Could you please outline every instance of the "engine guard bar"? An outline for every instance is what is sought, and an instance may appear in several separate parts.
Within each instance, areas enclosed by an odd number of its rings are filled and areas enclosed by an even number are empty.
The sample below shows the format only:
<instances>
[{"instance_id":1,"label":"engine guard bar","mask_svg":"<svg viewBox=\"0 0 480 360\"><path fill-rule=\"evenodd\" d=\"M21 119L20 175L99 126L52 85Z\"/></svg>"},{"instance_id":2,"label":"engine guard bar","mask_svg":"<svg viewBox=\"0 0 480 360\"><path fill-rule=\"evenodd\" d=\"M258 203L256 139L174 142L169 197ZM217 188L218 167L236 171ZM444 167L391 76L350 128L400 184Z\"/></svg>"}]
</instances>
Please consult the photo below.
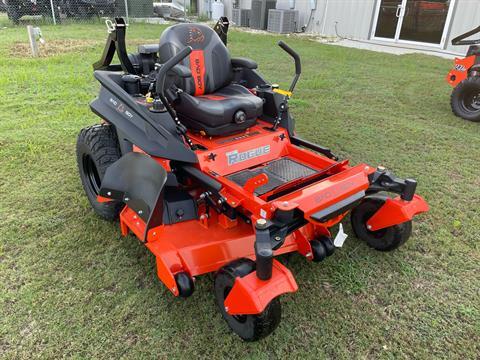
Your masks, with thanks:
<instances>
[{"instance_id":1,"label":"engine guard bar","mask_svg":"<svg viewBox=\"0 0 480 360\"><path fill-rule=\"evenodd\" d=\"M109 34L106 43L105 47L100 60L93 64L94 70L108 70L115 71L122 70L129 74L137 74L128 56L125 39L126 35L127 24L124 19L120 17L121 18L115 18L114 23L109 26L107 25ZM116 52L120 61L120 65L110 65Z\"/></svg>"}]
</instances>

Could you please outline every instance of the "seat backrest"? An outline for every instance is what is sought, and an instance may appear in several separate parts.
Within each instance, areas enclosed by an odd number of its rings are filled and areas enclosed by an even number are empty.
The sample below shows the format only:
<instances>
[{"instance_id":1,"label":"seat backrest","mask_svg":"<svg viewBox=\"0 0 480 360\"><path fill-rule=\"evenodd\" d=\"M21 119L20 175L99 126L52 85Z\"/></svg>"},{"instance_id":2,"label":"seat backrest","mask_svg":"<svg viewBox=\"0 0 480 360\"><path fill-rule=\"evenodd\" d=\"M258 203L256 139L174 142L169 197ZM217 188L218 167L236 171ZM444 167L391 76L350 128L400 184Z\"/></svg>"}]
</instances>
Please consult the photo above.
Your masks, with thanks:
<instances>
[{"instance_id":1,"label":"seat backrest","mask_svg":"<svg viewBox=\"0 0 480 360\"><path fill-rule=\"evenodd\" d=\"M192 78L189 78L177 85L184 91L195 96L212 93L230 83L233 75L230 55L228 50L219 37L210 27L202 24L176 24L166 29L162 34L160 38L160 45L159 52L160 60L163 64L187 46L191 46L193 50L189 56L181 64L190 68L192 73Z\"/></svg>"}]
</instances>

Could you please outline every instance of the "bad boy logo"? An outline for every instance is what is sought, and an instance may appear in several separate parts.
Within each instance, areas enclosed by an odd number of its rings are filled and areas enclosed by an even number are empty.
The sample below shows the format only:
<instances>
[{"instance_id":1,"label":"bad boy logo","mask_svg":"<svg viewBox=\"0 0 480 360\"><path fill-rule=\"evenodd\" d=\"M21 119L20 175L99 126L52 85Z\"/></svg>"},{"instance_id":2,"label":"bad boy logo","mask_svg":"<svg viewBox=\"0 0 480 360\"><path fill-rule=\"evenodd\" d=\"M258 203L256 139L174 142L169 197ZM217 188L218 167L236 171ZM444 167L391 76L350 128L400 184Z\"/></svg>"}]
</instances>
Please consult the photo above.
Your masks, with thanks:
<instances>
[{"instance_id":1,"label":"bad boy logo","mask_svg":"<svg viewBox=\"0 0 480 360\"><path fill-rule=\"evenodd\" d=\"M205 39L205 37L202 31L197 27L190 27L188 33L186 42L187 44L198 43L202 43Z\"/></svg>"}]
</instances>

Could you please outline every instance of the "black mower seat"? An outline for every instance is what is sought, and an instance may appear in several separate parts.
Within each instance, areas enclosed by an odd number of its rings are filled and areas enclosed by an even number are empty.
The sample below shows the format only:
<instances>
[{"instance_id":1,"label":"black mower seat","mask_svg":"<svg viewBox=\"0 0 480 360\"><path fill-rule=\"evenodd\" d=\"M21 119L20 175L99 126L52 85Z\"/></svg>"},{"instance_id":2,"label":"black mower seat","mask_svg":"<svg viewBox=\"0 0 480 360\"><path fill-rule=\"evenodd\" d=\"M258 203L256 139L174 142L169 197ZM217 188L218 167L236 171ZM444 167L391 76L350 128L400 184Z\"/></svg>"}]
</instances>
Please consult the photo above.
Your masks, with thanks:
<instances>
[{"instance_id":1,"label":"black mower seat","mask_svg":"<svg viewBox=\"0 0 480 360\"><path fill-rule=\"evenodd\" d=\"M205 95L194 96L184 93L180 94L180 100L176 106L178 113L182 115L182 119L192 130L204 131L209 135L222 135L242 130L254 125L257 117L261 115L263 103L261 99L253 95L249 90L242 86L237 84L230 84L211 94Z\"/></svg>"},{"instance_id":2,"label":"black mower seat","mask_svg":"<svg viewBox=\"0 0 480 360\"><path fill-rule=\"evenodd\" d=\"M183 91L173 105L183 123L191 129L204 132L208 135L225 135L241 131L255 124L257 118L263 113L263 100L253 94L243 86L232 83L233 71L230 55L228 50L215 32L208 26L201 24L177 24L166 29L160 39L160 60L163 64L187 46L192 46L192 53L181 63L192 71L192 77L176 79L175 85Z\"/></svg>"}]
</instances>

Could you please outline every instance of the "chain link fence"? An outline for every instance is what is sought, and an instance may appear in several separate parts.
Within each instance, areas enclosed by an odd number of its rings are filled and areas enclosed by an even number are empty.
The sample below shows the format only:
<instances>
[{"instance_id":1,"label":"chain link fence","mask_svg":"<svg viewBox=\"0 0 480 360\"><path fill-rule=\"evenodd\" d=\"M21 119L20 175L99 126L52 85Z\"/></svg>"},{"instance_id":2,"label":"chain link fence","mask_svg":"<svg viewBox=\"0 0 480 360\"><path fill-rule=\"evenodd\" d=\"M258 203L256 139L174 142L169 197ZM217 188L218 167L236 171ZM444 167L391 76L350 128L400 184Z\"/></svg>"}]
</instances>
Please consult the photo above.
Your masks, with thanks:
<instances>
[{"instance_id":1,"label":"chain link fence","mask_svg":"<svg viewBox=\"0 0 480 360\"><path fill-rule=\"evenodd\" d=\"M158 2L150 0L0 0L0 16L4 18L2 23L9 23L13 25L20 25L35 22L59 25L69 23L103 21L104 18L123 17L129 22L137 21L160 22L164 19L173 19L182 21L192 21L199 18L199 3L206 0L165 0Z\"/></svg>"}]
</instances>

